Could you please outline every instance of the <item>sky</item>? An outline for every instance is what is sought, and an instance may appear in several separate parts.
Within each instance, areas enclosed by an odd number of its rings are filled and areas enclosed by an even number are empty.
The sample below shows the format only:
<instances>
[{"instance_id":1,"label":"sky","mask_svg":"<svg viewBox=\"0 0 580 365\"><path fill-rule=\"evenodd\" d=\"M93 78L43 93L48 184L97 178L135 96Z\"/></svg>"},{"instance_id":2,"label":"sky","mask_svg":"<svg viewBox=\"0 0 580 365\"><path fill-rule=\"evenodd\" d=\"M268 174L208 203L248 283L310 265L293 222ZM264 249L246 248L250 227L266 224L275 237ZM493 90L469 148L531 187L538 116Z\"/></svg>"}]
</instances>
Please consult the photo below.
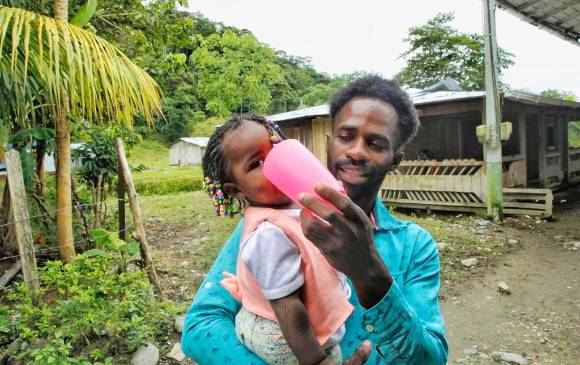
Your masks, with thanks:
<instances>
[{"instance_id":1,"label":"sky","mask_svg":"<svg viewBox=\"0 0 580 365\"><path fill-rule=\"evenodd\" d=\"M212 20L251 31L260 41L294 56L308 57L318 71L334 74L350 73L359 70L378 73L390 78L404 66L404 61L398 57L407 48L403 40L410 27L423 24L440 12L455 12L455 19L452 25L461 32L481 33L483 28L482 0L405 0L401 1L373 0L294 0L290 1L270 0L189 0L189 10L200 13ZM496 21L498 45L515 55L515 64L505 71L502 80L514 89L525 89L537 93L547 89L559 89L572 92L580 99L580 47L524 22L502 10L497 10Z\"/></svg>"}]
</instances>

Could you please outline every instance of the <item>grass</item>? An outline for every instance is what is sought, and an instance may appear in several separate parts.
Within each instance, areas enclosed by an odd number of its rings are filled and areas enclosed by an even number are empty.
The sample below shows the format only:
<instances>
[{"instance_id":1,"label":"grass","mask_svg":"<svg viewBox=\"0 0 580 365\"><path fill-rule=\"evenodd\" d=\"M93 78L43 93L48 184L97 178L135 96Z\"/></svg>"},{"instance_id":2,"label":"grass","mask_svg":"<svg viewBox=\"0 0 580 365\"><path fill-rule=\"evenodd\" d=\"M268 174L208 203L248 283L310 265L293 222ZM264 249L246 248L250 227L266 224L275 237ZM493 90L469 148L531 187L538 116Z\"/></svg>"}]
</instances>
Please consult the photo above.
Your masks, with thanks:
<instances>
[{"instance_id":1,"label":"grass","mask_svg":"<svg viewBox=\"0 0 580 365\"><path fill-rule=\"evenodd\" d=\"M186 268L195 270L198 274L193 280L195 288L199 285L222 247L233 231L240 218L217 218L207 196L200 191L160 196L140 196L140 203L147 219L161 225L169 226L182 241L197 239L202 241L198 244L187 248L188 259L192 264ZM415 214L410 212L394 211L394 215L401 219L414 221L431 233L436 242L446 242L446 249L440 252L442 280L444 288L460 282L479 272L486 267L493 264L496 258L508 252L510 247L500 225L490 224L485 235L480 235L475 232L475 221L483 218L475 215L437 215ZM467 268L461 265L461 260L475 256L479 262L475 268ZM168 256L172 253L167 252L165 260L177 260Z\"/></svg>"},{"instance_id":2,"label":"grass","mask_svg":"<svg viewBox=\"0 0 580 365\"><path fill-rule=\"evenodd\" d=\"M433 215L398 212L393 212L398 218L415 222L430 232L436 242L445 242L446 248L440 252L442 288L447 287L451 284L459 283L472 275L477 274L484 268L494 264L496 258L505 255L511 248L501 226L489 223L486 235L480 235L476 233L475 226L476 221L483 219L483 216L464 214L453 215L449 214ZM479 261L475 268L466 268L461 264L461 260L475 256Z\"/></svg>"},{"instance_id":3,"label":"grass","mask_svg":"<svg viewBox=\"0 0 580 365\"><path fill-rule=\"evenodd\" d=\"M146 166L146 170L139 172L134 172L133 176L136 182L152 180L164 180L187 177L191 177L202 178L202 171L201 166L170 166L169 161L169 147L166 142L159 138L153 137L149 137L131 149L128 157L129 161L132 166L142 165Z\"/></svg>"},{"instance_id":4,"label":"grass","mask_svg":"<svg viewBox=\"0 0 580 365\"><path fill-rule=\"evenodd\" d=\"M145 219L151 225L157 224L170 227L176 235L175 243L177 247L185 250L187 257L179 258L175 253L164 249L164 252L158 252L155 256L163 256L163 266L173 266L172 271L182 278L193 281L193 288L197 289L221 249L239 222L239 215L233 218L225 217L216 217L214 209L205 193L201 191L193 191L161 196L140 196L139 201L144 213ZM189 263L185 269L178 265L186 258ZM186 268L190 275L194 273L193 277L189 277L183 272ZM197 244L190 244L193 240Z\"/></svg>"}]
</instances>

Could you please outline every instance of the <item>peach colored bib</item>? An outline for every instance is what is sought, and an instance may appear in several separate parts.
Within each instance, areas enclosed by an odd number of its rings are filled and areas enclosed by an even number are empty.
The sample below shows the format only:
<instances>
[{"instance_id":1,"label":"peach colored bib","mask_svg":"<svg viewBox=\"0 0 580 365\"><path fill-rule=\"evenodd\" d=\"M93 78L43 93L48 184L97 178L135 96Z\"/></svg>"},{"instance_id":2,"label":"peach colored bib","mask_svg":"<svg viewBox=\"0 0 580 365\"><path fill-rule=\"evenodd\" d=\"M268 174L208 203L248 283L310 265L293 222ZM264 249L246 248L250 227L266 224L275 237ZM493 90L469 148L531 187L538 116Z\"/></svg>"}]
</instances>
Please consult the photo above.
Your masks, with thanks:
<instances>
[{"instance_id":1,"label":"peach colored bib","mask_svg":"<svg viewBox=\"0 0 580 365\"><path fill-rule=\"evenodd\" d=\"M337 273L320 252L303 234L300 224L295 220L283 213L271 208L248 207L244 213L244 226L241 243L264 221L268 221L281 228L288 237L299 249L302 260L302 269L304 274L303 299L313 329L319 343L323 345L333 333L337 331L350 315L354 309L342 293ZM264 297L262 290L251 273L238 255L237 268L237 277L229 273L224 273L225 279L220 282L247 310L259 316L272 320L277 320L268 299Z\"/></svg>"}]
</instances>

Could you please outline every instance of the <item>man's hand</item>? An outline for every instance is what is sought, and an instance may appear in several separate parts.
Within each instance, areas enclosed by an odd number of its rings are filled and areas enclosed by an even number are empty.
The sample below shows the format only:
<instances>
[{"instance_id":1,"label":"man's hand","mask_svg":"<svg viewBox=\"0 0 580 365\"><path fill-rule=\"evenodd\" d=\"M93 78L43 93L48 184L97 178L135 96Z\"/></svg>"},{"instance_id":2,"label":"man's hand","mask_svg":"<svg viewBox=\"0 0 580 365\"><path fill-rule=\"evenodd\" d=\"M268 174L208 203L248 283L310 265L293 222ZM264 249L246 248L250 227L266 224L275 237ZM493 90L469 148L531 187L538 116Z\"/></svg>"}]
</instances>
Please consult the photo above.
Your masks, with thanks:
<instances>
[{"instance_id":1,"label":"man's hand","mask_svg":"<svg viewBox=\"0 0 580 365\"><path fill-rule=\"evenodd\" d=\"M357 349L353 355L350 358L343 361L343 365L361 365L365 364L368 359L370 355L371 349L371 344L369 340L365 340ZM339 365L333 361L328 358L324 359L319 365Z\"/></svg>"},{"instance_id":2,"label":"man's hand","mask_svg":"<svg viewBox=\"0 0 580 365\"><path fill-rule=\"evenodd\" d=\"M316 245L332 266L343 273L352 280L358 295L361 305L368 308L380 301L388 291L392 283L392 279L388 270L376 249L373 237L372 223L366 214L351 200L328 185L320 183L315 186L316 193L334 205L336 209L320 199L308 193L301 194L299 199L304 208L301 213L301 224L305 236Z\"/></svg>"}]
</instances>

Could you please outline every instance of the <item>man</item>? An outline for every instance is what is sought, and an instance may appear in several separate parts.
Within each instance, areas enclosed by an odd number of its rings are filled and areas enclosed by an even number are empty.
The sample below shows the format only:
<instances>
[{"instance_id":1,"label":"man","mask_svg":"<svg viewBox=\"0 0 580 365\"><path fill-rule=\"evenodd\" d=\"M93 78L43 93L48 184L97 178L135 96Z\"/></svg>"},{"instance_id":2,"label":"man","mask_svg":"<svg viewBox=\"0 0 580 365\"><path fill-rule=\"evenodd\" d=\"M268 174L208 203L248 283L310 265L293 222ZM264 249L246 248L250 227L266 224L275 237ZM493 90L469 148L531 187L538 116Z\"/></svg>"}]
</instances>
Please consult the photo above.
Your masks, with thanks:
<instances>
[{"instance_id":1,"label":"man","mask_svg":"<svg viewBox=\"0 0 580 365\"><path fill-rule=\"evenodd\" d=\"M317 193L338 208L340 213L313 195L303 194L300 198L304 208L301 218L304 233L323 253L331 265L348 276L353 292L351 302L356 308L346 324L346 334L340 344L348 364L392 364L445 364L447 357L447 343L444 336L444 327L438 303L439 277L439 258L435 243L427 232L414 223L401 221L391 216L377 197L384 176L402 159L401 149L416 133L419 123L414 107L408 97L394 82L385 80L378 76L369 75L353 82L335 95L330 105L330 114L333 125L333 134L328 139L329 168L344 185L347 197L322 184L316 187ZM238 341L235 332L234 318L240 306L219 284L224 271L235 272L241 224L224 247L202 285L186 317L182 341L184 352L202 364L263 364L261 360L251 353Z\"/></svg>"}]
</instances>

